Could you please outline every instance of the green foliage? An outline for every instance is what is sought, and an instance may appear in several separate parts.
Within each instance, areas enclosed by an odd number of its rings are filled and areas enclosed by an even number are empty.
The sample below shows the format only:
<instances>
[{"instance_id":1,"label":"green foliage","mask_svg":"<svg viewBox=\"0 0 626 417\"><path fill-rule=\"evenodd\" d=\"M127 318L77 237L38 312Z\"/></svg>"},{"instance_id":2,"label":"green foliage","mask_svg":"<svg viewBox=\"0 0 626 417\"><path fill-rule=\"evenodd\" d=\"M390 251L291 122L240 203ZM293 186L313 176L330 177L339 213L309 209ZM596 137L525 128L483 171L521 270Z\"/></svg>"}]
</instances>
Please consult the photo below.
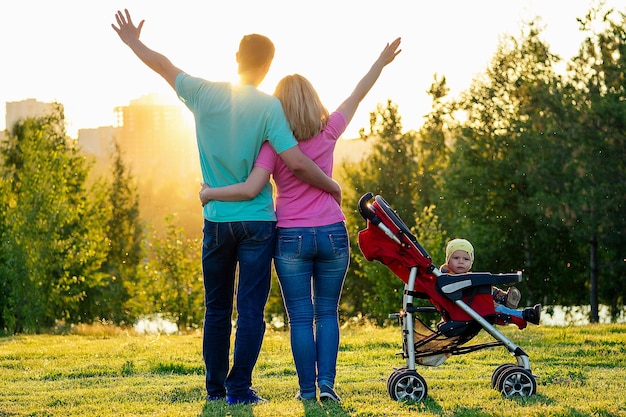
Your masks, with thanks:
<instances>
[{"instance_id":1,"label":"green foliage","mask_svg":"<svg viewBox=\"0 0 626 417\"><path fill-rule=\"evenodd\" d=\"M143 229L139 209L139 198L135 184L122 159L118 145L116 143L112 167L112 179L110 184L95 184L96 192L92 193L98 204L109 209L105 228L108 244L108 255L102 266L103 278L100 285L88 289L86 298L81 306L85 320L94 320L103 319L117 324L132 323L137 316L137 300L144 300L141 296L141 264L143 257Z\"/></svg>"},{"instance_id":2,"label":"green foliage","mask_svg":"<svg viewBox=\"0 0 626 417\"><path fill-rule=\"evenodd\" d=\"M102 277L98 271L107 253L101 218L106 214L102 208L92 204L85 186L88 167L70 139L65 135L62 110L47 116L27 119L17 123L2 147L3 166L2 171L3 188L6 193L3 198L2 237L2 260L0 275L3 286L0 327L9 332L40 331L53 325L57 319L75 323L80 320L80 303L84 299L87 288L98 284Z\"/></svg>"},{"instance_id":3,"label":"green foliage","mask_svg":"<svg viewBox=\"0 0 626 417\"><path fill-rule=\"evenodd\" d=\"M571 234L563 223L549 216L549 202L554 201L560 173L568 154L559 150L567 130L563 115L562 82L552 69L558 61L541 40L539 31L531 24L520 39L510 38L501 44L484 76L476 79L468 92L459 99L458 105L466 117L454 134L448 166L444 174L445 197L439 205L443 226L452 237L465 237L474 243L477 258L473 269L497 272L523 271L527 280L523 286L525 303L582 303L580 287L584 284L584 277L571 273L570 267L578 269L584 266L579 246L571 244Z\"/></svg>"},{"instance_id":4,"label":"green foliage","mask_svg":"<svg viewBox=\"0 0 626 417\"><path fill-rule=\"evenodd\" d=\"M598 321L597 298L611 306L615 315L626 298L624 286L626 269L623 253L626 246L626 217L623 210L626 205L626 183L623 179L626 171L626 89L624 81L626 74L626 19L623 13L618 15L593 9L579 22L588 35L581 47L578 55L569 66L569 128L568 160L564 168L565 179L562 189L563 204L553 209L571 228L573 238L583 247L590 260L588 268L590 295L592 306L592 320ZM593 33L592 27L602 28Z\"/></svg>"},{"instance_id":5,"label":"green foliage","mask_svg":"<svg viewBox=\"0 0 626 417\"><path fill-rule=\"evenodd\" d=\"M266 322L270 324L272 328L286 330L288 323L288 317L284 306L280 284L275 271L272 267L272 272L270 293L265 308L265 316Z\"/></svg>"},{"instance_id":6,"label":"green foliage","mask_svg":"<svg viewBox=\"0 0 626 417\"><path fill-rule=\"evenodd\" d=\"M149 261L145 260L143 227L140 218L137 190L117 148L113 159L111 181L97 180L87 187L90 169L71 139L65 135L62 111L48 116L26 119L16 124L7 140L2 142L0 211L2 215L0 223L0 328L6 333L38 332L50 329L57 324L91 323L100 320L119 324L132 323L138 316L162 313L176 321L181 329L197 328L203 317L203 294L197 243L185 238L183 232L169 220L165 237L152 236Z\"/></svg>"},{"instance_id":7,"label":"green foliage","mask_svg":"<svg viewBox=\"0 0 626 417\"><path fill-rule=\"evenodd\" d=\"M141 289L143 296L138 299L142 304L137 303L136 308L147 315L159 314L174 321L182 331L200 327L204 316L204 301L203 280L201 271L200 244L197 239L190 239L185 237L185 231L175 224L175 216L167 216L166 221L166 231L164 236L160 236L154 231L150 237L148 251L151 255L149 262L145 266L145 281L141 283Z\"/></svg>"},{"instance_id":8,"label":"green foliage","mask_svg":"<svg viewBox=\"0 0 626 417\"><path fill-rule=\"evenodd\" d=\"M416 175L417 190L415 206L417 210L423 207L436 207L445 195L444 184L444 170L447 166L449 155L449 150L446 143L450 141L450 133L457 124L452 116L456 110L456 103L450 101L447 95L449 91L445 77L435 77L433 83L428 92L432 99L432 110L425 118L424 123L416 137L417 142L415 146L416 152L416 163L413 169Z\"/></svg>"},{"instance_id":9,"label":"green foliage","mask_svg":"<svg viewBox=\"0 0 626 417\"><path fill-rule=\"evenodd\" d=\"M474 242L477 258L474 269L501 272L523 270L526 280L522 287L525 303L563 304L567 305L592 303L592 321L596 321L599 302L610 305L615 318L624 302L624 274L626 266L621 255L626 247L625 183L616 179L624 177L626 112L624 88L626 31L623 14L617 21L609 19L612 13L593 10L581 22L582 29L603 27L585 40L578 55L570 64L566 77L553 71L559 60L541 40L541 33L532 21L518 38L510 37L503 40L485 73L475 79L469 90L444 112L449 118L454 110L461 110L464 116L457 122L436 123L441 117L427 119L426 134L435 126L443 126L446 137L448 162L440 172L443 194L436 208L443 229L450 237L463 236Z\"/></svg>"},{"instance_id":10,"label":"green foliage","mask_svg":"<svg viewBox=\"0 0 626 417\"><path fill-rule=\"evenodd\" d=\"M425 242L423 245L428 254L431 258L433 262L437 267L444 263L445 255L446 234L441 225L434 205L424 207L421 214L417 217L415 226L411 230L412 234L416 237L419 242ZM437 260L441 261L438 264Z\"/></svg>"},{"instance_id":11,"label":"green foliage","mask_svg":"<svg viewBox=\"0 0 626 417\"><path fill-rule=\"evenodd\" d=\"M396 106L389 100L386 107L378 106L376 112L372 113L369 133L361 132L362 139L371 142L371 152L366 160L355 163L343 163L341 172L344 192L343 206L351 239L351 261L342 298L342 312L348 316L362 316L380 323L386 321L388 314L401 308L403 284L388 268L376 262L367 262L358 248L358 232L366 227L366 223L357 211L358 201L367 191L382 196L398 214L408 227L413 229L426 249L434 247L436 252L443 238L432 231L440 232L431 202L437 194L436 185L430 178L440 167L441 156L437 153L442 144L442 136L435 133L426 138L420 137L414 132L402 133L401 119ZM414 229L418 223L423 230Z\"/></svg>"}]
</instances>

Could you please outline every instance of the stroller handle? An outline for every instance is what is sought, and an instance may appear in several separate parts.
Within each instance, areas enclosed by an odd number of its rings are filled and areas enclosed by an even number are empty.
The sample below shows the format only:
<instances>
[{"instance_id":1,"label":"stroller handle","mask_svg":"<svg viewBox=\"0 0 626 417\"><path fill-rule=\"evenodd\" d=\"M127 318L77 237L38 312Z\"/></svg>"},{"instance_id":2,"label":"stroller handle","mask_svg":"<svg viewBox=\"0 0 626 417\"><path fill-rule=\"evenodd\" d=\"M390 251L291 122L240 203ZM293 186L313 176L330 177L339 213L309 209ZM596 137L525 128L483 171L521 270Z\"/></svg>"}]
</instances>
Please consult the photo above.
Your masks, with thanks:
<instances>
[{"instance_id":1,"label":"stroller handle","mask_svg":"<svg viewBox=\"0 0 626 417\"><path fill-rule=\"evenodd\" d=\"M374 197L372 192L368 192L360 197L358 204L358 208L359 212L364 219L368 220L374 224L374 225L378 225L381 221L376 214L374 210L372 210L371 206L368 202Z\"/></svg>"}]
</instances>

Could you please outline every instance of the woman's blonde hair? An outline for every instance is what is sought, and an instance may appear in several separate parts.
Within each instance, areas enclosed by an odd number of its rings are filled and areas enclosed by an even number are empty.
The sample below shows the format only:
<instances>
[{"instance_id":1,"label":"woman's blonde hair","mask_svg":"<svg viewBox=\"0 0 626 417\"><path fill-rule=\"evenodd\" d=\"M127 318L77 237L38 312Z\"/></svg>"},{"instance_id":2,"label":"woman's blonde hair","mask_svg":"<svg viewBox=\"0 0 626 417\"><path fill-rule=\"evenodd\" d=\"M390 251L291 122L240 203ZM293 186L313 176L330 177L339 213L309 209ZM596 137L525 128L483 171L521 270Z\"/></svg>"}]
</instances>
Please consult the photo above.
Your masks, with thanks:
<instances>
[{"instance_id":1,"label":"woman's blonde hair","mask_svg":"<svg viewBox=\"0 0 626 417\"><path fill-rule=\"evenodd\" d=\"M296 74L286 76L280 80L276 87L274 94L280 101L284 110L286 117L297 140L302 141L310 138L318 134L327 124L329 115L328 111L322 103L316 91L308 80L301 75Z\"/></svg>"}]
</instances>

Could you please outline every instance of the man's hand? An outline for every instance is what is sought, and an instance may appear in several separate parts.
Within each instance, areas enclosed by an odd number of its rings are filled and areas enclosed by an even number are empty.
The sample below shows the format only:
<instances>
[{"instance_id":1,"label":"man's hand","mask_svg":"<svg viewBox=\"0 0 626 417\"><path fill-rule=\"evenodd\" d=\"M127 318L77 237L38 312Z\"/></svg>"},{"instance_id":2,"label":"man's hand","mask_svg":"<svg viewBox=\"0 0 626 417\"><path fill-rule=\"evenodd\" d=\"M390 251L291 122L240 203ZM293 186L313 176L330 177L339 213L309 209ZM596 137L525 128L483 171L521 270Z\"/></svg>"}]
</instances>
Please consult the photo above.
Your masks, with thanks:
<instances>
[{"instance_id":1,"label":"man's hand","mask_svg":"<svg viewBox=\"0 0 626 417\"><path fill-rule=\"evenodd\" d=\"M161 54L147 47L139 38L145 20L142 20L137 27L133 23L129 12L126 8L123 14L119 9L115 17L118 25L113 24L111 25L120 38L137 56L146 65L165 79L171 87L175 89L175 82L177 75L183 71L172 64L168 58Z\"/></svg>"},{"instance_id":2,"label":"man's hand","mask_svg":"<svg viewBox=\"0 0 626 417\"><path fill-rule=\"evenodd\" d=\"M127 9L124 10L125 16L119 9L115 17L119 28L115 26L115 24L110 25L116 32L124 43L128 45L133 41L139 39L142 28L145 21L146 20L142 20L136 28L133 23L129 12Z\"/></svg>"}]
</instances>

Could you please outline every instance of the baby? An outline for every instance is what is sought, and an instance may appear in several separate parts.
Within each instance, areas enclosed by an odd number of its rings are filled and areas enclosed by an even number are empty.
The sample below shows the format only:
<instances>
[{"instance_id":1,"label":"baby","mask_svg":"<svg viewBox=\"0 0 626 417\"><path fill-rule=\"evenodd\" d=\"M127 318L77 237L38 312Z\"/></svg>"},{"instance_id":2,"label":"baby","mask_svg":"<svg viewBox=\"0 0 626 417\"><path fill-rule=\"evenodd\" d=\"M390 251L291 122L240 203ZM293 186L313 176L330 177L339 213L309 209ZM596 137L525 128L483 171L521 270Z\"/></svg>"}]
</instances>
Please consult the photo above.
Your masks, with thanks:
<instances>
[{"instance_id":1,"label":"baby","mask_svg":"<svg viewBox=\"0 0 626 417\"><path fill-rule=\"evenodd\" d=\"M521 293L516 287L510 287L506 292L494 286L492 289L492 293L494 300L494 305L496 313L506 314L521 318L526 321L533 324L538 325L540 320L541 305L537 304L532 307L527 307L522 310L516 309L521 298ZM446 245L446 262L440 269L442 273L457 274L466 273L470 272L474 259L474 249L471 243L465 239L453 239Z\"/></svg>"}]
</instances>

